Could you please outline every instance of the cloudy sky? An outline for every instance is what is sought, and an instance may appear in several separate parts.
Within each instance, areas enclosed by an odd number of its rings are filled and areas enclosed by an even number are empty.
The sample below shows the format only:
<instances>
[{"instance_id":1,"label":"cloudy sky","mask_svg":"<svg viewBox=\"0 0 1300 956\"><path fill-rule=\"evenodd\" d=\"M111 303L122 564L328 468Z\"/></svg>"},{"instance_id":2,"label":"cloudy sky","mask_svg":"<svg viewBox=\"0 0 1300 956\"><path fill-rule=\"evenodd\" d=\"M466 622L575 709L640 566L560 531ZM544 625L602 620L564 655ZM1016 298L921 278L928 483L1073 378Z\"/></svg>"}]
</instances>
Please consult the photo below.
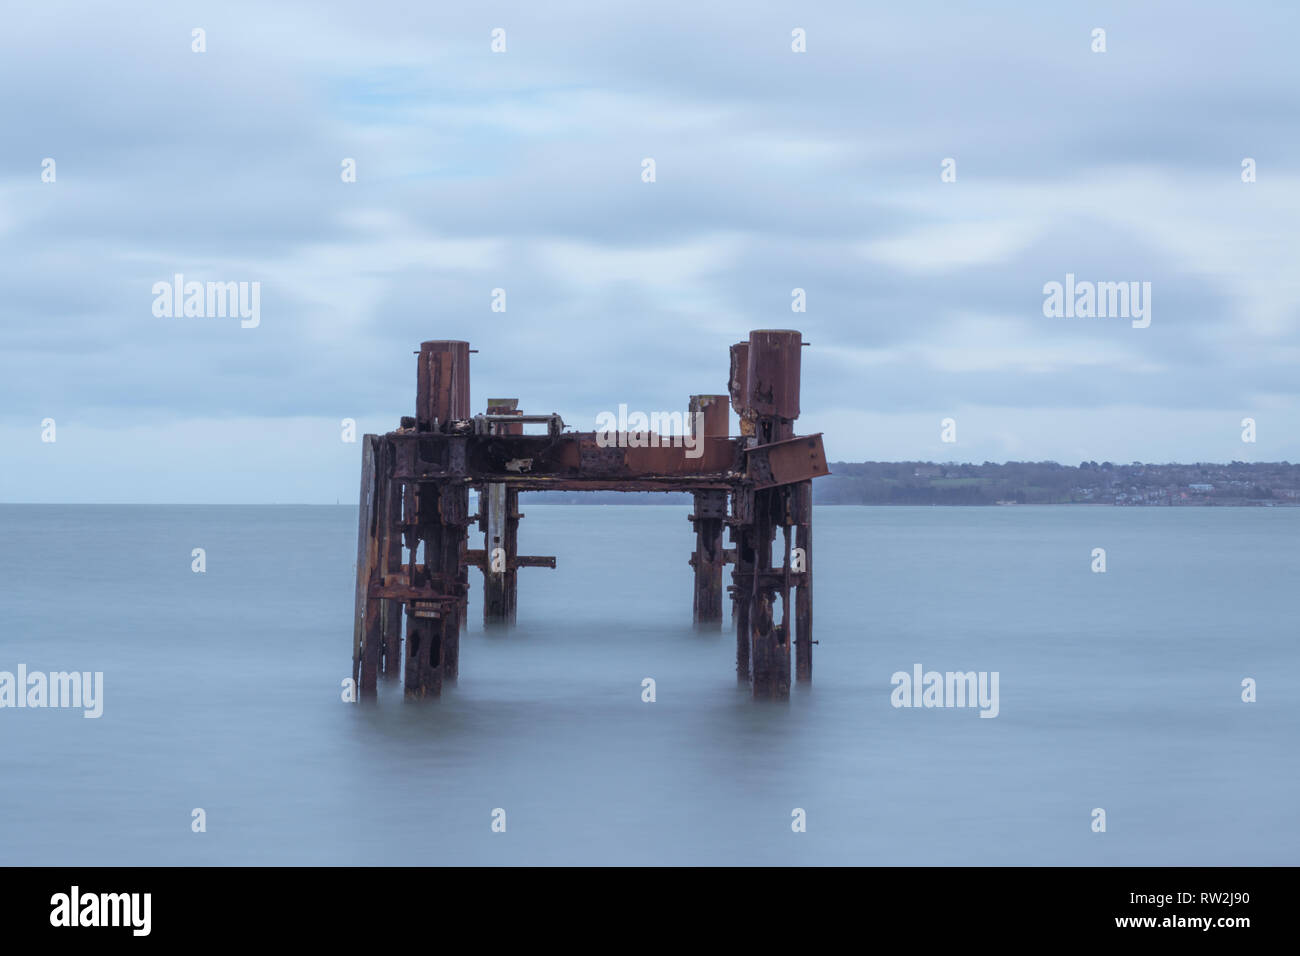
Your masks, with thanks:
<instances>
[{"instance_id":1,"label":"cloudy sky","mask_svg":"<svg viewBox=\"0 0 1300 956\"><path fill-rule=\"evenodd\" d=\"M690 393L725 391L728 346L754 328L801 328L805 335L802 432L823 431L832 460L1300 460L1300 13L1294 3L676 3L221 2L7 5L0 17L0 501L354 502L360 446L340 441L340 420L385 432L414 407L414 351L425 338L470 339L474 406L498 393L587 429L603 409L679 409ZM1127 319L1045 318L1043 286L1070 273L1082 280L1151 282L1151 327L1136 330ZM261 282L260 326L244 329L237 319L155 317L152 285L177 273L198 281ZM1257 444L1241 442L1242 418L1257 420ZM807 313L791 313L791 289L806 289ZM957 420L957 443L939 441L944 417ZM507 312L490 311L492 289L506 289ZM793 29L806 30L807 53L791 51ZM1241 182L1245 157L1256 160L1257 182ZM341 181L343 159L356 160L357 182ZM206 30L206 53L192 52L194 27ZM505 29L506 52L492 52L492 29ZM642 182L642 159L655 159L656 182ZM940 181L945 158L956 160L956 182ZM1106 53L1092 52L1095 27L1105 28ZM56 442L41 441L45 418L56 420ZM44 159L55 160L55 182L42 182Z\"/></svg>"}]
</instances>

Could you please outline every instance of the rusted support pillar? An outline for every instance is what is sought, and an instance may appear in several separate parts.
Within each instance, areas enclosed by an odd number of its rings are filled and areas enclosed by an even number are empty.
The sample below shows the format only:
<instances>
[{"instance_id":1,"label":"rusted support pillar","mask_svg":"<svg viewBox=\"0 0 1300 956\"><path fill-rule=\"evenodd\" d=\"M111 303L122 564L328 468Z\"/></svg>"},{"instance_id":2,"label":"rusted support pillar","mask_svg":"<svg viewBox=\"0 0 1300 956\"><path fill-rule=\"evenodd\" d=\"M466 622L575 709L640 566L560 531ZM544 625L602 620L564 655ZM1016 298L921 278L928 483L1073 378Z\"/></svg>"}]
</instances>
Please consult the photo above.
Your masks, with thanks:
<instances>
[{"instance_id":1,"label":"rusted support pillar","mask_svg":"<svg viewBox=\"0 0 1300 956\"><path fill-rule=\"evenodd\" d=\"M484 626L514 625L516 617L518 569L518 491L509 489L504 484L495 483L485 486L481 500L480 525L484 532ZM487 415L521 415L516 398L488 399ZM489 427L489 434L506 435L523 435L523 424L492 422Z\"/></svg>"},{"instance_id":2,"label":"rusted support pillar","mask_svg":"<svg viewBox=\"0 0 1300 956\"><path fill-rule=\"evenodd\" d=\"M507 489L505 495L505 509L504 536L506 555L506 567L503 583L503 592L506 600L505 609L505 619L507 624L513 625L516 620L518 577L518 534L520 521L523 516L519 509L519 492L514 489Z\"/></svg>"},{"instance_id":3,"label":"rusted support pillar","mask_svg":"<svg viewBox=\"0 0 1300 956\"><path fill-rule=\"evenodd\" d=\"M501 484L494 483L486 486L482 499L480 523L484 529L484 627L515 624L516 616L518 568L518 492Z\"/></svg>"},{"instance_id":4,"label":"rusted support pillar","mask_svg":"<svg viewBox=\"0 0 1300 956\"><path fill-rule=\"evenodd\" d=\"M354 629L353 677L359 700L372 699L377 695L377 679L382 639L380 601L369 597L369 589L380 574L382 550L386 545L384 537L384 480L380 472L385 443L376 435L364 435L362 441L362 470L359 505L357 574Z\"/></svg>"},{"instance_id":5,"label":"rusted support pillar","mask_svg":"<svg viewBox=\"0 0 1300 956\"><path fill-rule=\"evenodd\" d=\"M401 488L403 517L402 530L403 555L404 561L397 566L405 571L407 585L412 587L421 569L418 563L420 544L417 520L417 484L403 481ZM410 684L411 635L420 633L418 624L414 617L414 603L403 602L403 613L400 618L404 623L405 647L400 637L397 649L407 663L394 665L390 675L395 678L405 670L404 685ZM408 419L413 424L415 419Z\"/></svg>"},{"instance_id":6,"label":"rusted support pillar","mask_svg":"<svg viewBox=\"0 0 1300 956\"><path fill-rule=\"evenodd\" d=\"M792 487L791 516L795 524L796 563L792 569L796 580L794 616L794 625L796 668L796 680L803 683L811 682L813 657L812 620L813 549L812 544L812 483L810 479Z\"/></svg>"},{"instance_id":7,"label":"rusted support pillar","mask_svg":"<svg viewBox=\"0 0 1300 956\"><path fill-rule=\"evenodd\" d=\"M751 651L751 687L754 697L788 697L790 681L790 648L787 636L788 605L781 605L782 621L775 620L779 593L779 575L773 572L772 547L775 536L777 515L773 511L779 506L781 489L755 492L755 519L753 533L755 561L750 613Z\"/></svg>"},{"instance_id":8,"label":"rusted support pillar","mask_svg":"<svg viewBox=\"0 0 1300 956\"><path fill-rule=\"evenodd\" d=\"M444 680L454 681L458 675L459 635L467 576L463 561L468 524L468 485L454 481L420 481L415 488L414 544L423 549L423 564L419 564L414 550L408 572L410 585L439 595L435 600L412 601L407 609L407 637L405 691L408 698L440 695ZM417 363L416 431L451 433L451 423L470 419L469 344L463 341L429 341L422 343ZM420 443L419 457L428 461L437 453L447 454L451 443Z\"/></svg>"},{"instance_id":9,"label":"rusted support pillar","mask_svg":"<svg viewBox=\"0 0 1300 956\"><path fill-rule=\"evenodd\" d=\"M799 416L801 346L801 332L786 330L759 330L751 332L747 354L747 368L745 381L746 407L755 424L755 436L761 445L793 437L793 423Z\"/></svg>"},{"instance_id":10,"label":"rusted support pillar","mask_svg":"<svg viewBox=\"0 0 1300 956\"><path fill-rule=\"evenodd\" d=\"M442 688L442 617L446 605L436 601L412 601L406 613L407 630L404 692L409 697L438 696ZM430 565L436 566L441 552L441 525L437 518L437 486L429 481L415 486L416 520L414 532L416 546L412 553L408 582L414 588L431 589Z\"/></svg>"},{"instance_id":11,"label":"rusted support pillar","mask_svg":"<svg viewBox=\"0 0 1300 956\"><path fill-rule=\"evenodd\" d=\"M416 421L418 431L446 431L448 421L470 418L469 342L455 340L423 341L418 357Z\"/></svg>"},{"instance_id":12,"label":"rusted support pillar","mask_svg":"<svg viewBox=\"0 0 1300 956\"><path fill-rule=\"evenodd\" d=\"M789 593L791 576L789 527L791 511L791 486L755 490L753 512L753 543L755 558L751 604L751 686L754 697L788 697L790 682L791 611ZM744 417L752 422L754 444L763 445L794 437L793 424L799 413L801 334L790 330L758 330L750 333L744 383ZM773 568L772 547L778 527L786 538L781 569ZM778 596L782 612L779 623L773 618ZM733 382L736 353L733 348Z\"/></svg>"},{"instance_id":13,"label":"rusted support pillar","mask_svg":"<svg viewBox=\"0 0 1300 956\"><path fill-rule=\"evenodd\" d=\"M395 463L396 449L392 442L385 442L384 447L385 505L384 523L387 540L385 559L381 570L384 575L396 572L403 562L403 502L405 486L391 477ZM396 679L401 674L401 648L403 603L394 599L383 599L380 603L382 646L380 671L386 679Z\"/></svg>"},{"instance_id":14,"label":"rusted support pillar","mask_svg":"<svg viewBox=\"0 0 1300 956\"><path fill-rule=\"evenodd\" d=\"M738 683L748 685L751 679L751 612L754 572L754 551L752 543L753 536L752 529L733 526L732 531L736 552L736 559L732 577L733 622L736 630L736 671Z\"/></svg>"},{"instance_id":15,"label":"rusted support pillar","mask_svg":"<svg viewBox=\"0 0 1300 956\"><path fill-rule=\"evenodd\" d=\"M438 696L445 681L454 681L458 677L460 608L465 598L458 571L463 561L468 515L468 488L460 483L422 482L417 487L416 504L419 519L416 532L425 562L416 566L411 585L439 595L436 599L412 601L407 611L407 641L405 687L407 697Z\"/></svg>"},{"instance_id":16,"label":"rusted support pillar","mask_svg":"<svg viewBox=\"0 0 1300 956\"><path fill-rule=\"evenodd\" d=\"M736 670L738 683L748 685L750 681L751 650L750 615L753 587L754 553L752 527L753 492L744 484L737 484L732 491L730 528L736 555L730 587L733 623L736 631ZM747 390L746 386L749 342L745 341L731 345L728 388L731 407L739 417L741 438L748 443L753 433L753 423L747 409Z\"/></svg>"},{"instance_id":17,"label":"rusted support pillar","mask_svg":"<svg viewBox=\"0 0 1300 956\"><path fill-rule=\"evenodd\" d=\"M441 519L441 552L439 567L447 592L455 598L455 605L444 610L442 621L443 680L455 682L458 678L460 628L465 616L468 570L464 562L470 516L468 512L468 485L442 485L439 490L439 511Z\"/></svg>"},{"instance_id":18,"label":"rusted support pillar","mask_svg":"<svg viewBox=\"0 0 1300 956\"><path fill-rule=\"evenodd\" d=\"M710 629L720 629L723 617L722 600L723 591L722 578L725 565L725 550L723 546L723 531L726 517L727 495L725 491L703 491L693 493L694 511L690 517L696 532L695 549L689 561L694 571L693 619L696 625ZM701 454L705 443L714 439L727 439L729 434L728 395L694 395L690 397L688 426Z\"/></svg>"},{"instance_id":19,"label":"rusted support pillar","mask_svg":"<svg viewBox=\"0 0 1300 956\"><path fill-rule=\"evenodd\" d=\"M697 626L715 630L721 628L723 616L722 599L723 590L722 581L725 564L725 550L723 546L723 532L727 507L727 493L723 491L694 492L694 513L690 516L696 531L696 547L689 561L694 570L693 620Z\"/></svg>"}]
</instances>

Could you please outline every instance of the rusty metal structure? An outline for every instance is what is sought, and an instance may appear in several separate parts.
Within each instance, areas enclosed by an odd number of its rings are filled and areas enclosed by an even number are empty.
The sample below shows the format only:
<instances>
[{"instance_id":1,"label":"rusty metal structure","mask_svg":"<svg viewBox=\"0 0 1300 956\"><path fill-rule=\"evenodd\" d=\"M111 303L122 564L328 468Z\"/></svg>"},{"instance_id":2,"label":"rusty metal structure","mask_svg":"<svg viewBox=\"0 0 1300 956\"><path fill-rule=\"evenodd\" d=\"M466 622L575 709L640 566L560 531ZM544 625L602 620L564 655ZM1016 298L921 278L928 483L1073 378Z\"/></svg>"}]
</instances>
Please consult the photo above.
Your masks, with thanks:
<instances>
[{"instance_id":1,"label":"rusty metal structure","mask_svg":"<svg viewBox=\"0 0 1300 956\"><path fill-rule=\"evenodd\" d=\"M402 418L397 431L363 437L353 658L358 700L374 699L380 677L403 680L407 698L433 697L458 676L460 634L467 616L470 567L483 572L485 626L510 625L516 618L518 569L555 566L555 557L518 555L519 492L591 490L690 492L695 536L693 618L702 629L722 627L724 569L732 564L730 585L738 680L749 685L755 697L788 697L793 645L796 681L812 680L812 479L829 473L820 435L796 436L793 425L799 414L801 332L760 329L732 347L728 393L690 396L686 438L645 431L570 432L557 414L524 415L515 399L488 399L484 413L470 411L470 344L463 341L427 341L417 354L416 415ZM739 415L740 435L731 437L729 407ZM469 547L472 524L483 534L482 548ZM470 488L477 490L478 513L469 512ZM724 547L724 530L730 530L732 547Z\"/></svg>"}]
</instances>

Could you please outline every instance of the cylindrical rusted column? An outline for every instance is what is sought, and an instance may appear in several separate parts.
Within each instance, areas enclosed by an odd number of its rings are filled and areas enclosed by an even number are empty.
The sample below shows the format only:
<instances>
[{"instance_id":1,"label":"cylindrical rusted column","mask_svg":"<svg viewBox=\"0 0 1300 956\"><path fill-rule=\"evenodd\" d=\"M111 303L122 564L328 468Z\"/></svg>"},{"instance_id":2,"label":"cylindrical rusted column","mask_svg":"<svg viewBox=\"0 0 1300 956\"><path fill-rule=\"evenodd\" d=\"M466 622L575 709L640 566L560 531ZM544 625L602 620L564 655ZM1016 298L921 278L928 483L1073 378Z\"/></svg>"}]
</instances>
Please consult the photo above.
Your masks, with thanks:
<instances>
[{"instance_id":1,"label":"cylindrical rusted column","mask_svg":"<svg viewBox=\"0 0 1300 956\"><path fill-rule=\"evenodd\" d=\"M417 365L417 398L416 417L418 431L444 430L448 421L470 418L469 342L455 340L435 340L422 342Z\"/></svg>"},{"instance_id":2,"label":"cylindrical rusted column","mask_svg":"<svg viewBox=\"0 0 1300 956\"><path fill-rule=\"evenodd\" d=\"M764 444L793 436L793 422L799 415L800 370L802 341L800 332L788 330L757 330L750 333L745 384L745 406L756 422L758 442Z\"/></svg>"},{"instance_id":3,"label":"cylindrical rusted column","mask_svg":"<svg viewBox=\"0 0 1300 956\"><path fill-rule=\"evenodd\" d=\"M691 395L689 403L689 418L688 427L691 434L701 441L713 438L729 438L729 395ZM702 431L698 426L702 424Z\"/></svg>"}]
</instances>

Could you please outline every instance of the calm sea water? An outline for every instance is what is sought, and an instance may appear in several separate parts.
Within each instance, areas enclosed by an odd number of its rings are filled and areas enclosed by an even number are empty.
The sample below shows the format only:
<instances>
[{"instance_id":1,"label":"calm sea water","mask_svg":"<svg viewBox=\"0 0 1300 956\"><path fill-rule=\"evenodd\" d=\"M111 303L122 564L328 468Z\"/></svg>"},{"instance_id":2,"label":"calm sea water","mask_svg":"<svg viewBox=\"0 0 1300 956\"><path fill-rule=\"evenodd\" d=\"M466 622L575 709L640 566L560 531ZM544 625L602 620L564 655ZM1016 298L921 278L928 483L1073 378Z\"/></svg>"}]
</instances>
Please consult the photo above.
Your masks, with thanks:
<instances>
[{"instance_id":1,"label":"calm sea water","mask_svg":"<svg viewBox=\"0 0 1300 956\"><path fill-rule=\"evenodd\" d=\"M0 710L0 864L1300 864L1300 587L1300 509L930 508L819 507L816 514L815 682L785 703L756 703L735 686L733 633L699 634L690 629L690 528L680 507L546 506L525 496L520 552L557 555L559 568L521 571L519 628L504 636L482 633L478 572L471 572L470 633L462 639L461 682L434 703L412 706L389 694L375 708L343 704L340 682L350 674L356 509L344 507L0 506L0 669L104 671L104 716L93 721L72 710ZM931 669L1000 672L1000 716L984 720L972 709L894 709L890 676L917 663ZM1107 574L1090 572L1092 548L1107 549ZM207 573L191 573L192 548L206 548ZM1258 703L1241 702L1244 677L1258 680ZM1107 833L1091 832L1092 809L1106 809ZM792 809L807 811L807 833L791 832ZM641 701L642 678L656 679L657 702ZM192 809L205 809L207 832L191 832ZM493 809L506 810L506 833L491 832Z\"/></svg>"}]
</instances>

